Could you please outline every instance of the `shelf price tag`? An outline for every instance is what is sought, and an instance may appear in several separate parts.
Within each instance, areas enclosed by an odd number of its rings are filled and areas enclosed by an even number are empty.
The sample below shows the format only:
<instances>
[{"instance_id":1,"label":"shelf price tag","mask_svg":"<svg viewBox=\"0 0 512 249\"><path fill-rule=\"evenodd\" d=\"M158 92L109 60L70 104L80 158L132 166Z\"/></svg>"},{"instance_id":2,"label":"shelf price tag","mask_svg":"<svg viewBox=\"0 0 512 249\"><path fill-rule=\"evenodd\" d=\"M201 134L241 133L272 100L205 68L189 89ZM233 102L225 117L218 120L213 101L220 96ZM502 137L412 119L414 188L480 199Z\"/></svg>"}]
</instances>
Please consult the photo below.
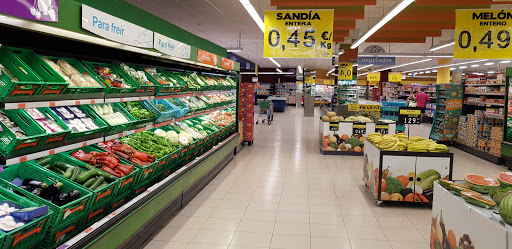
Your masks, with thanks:
<instances>
[{"instance_id":1,"label":"shelf price tag","mask_svg":"<svg viewBox=\"0 0 512 249\"><path fill-rule=\"evenodd\" d=\"M367 80L370 82L376 82L380 81L380 72L369 72L367 75Z\"/></svg>"},{"instance_id":2,"label":"shelf price tag","mask_svg":"<svg viewBox=\"0 0 512 249\"><path fill-rule=\"evenodd\" d=\"M338 72L338 80L352 80L353 78L353 64L351 63L346 63L342 62L344 63L339 63Z\"/></svg>"},{"instance_id":3,"label":"shelf price tag","mask_svg":"<svg viewBox=\"0 0 512 249\"><path fill-rule=\"evenodd\" d=\"M357 103L349 103L348 106L348 111L359 111L360 107L361 106Z\"/></svg>"},{"instance_id":4,"label":"shelf price tag","mask_svg":"<svg viewBox=\"0 0 512 249\"><path fill-rule=\"evenodd\" d=\"M384 135L388 134L389 130L389 125L376 125L376 129L375 132L380 133Z\"/></svg>"},{"instance_id":5,"label":"shelf price tag","mask_svg":"<svg viewBox=\"0 0 512 249\"><path fill-rule=\"evenodd\" d=\"M338 131L339 129L339 123L337 122L330 122L329 125L329 130L332 131Z\"/></svg>"},{"instance_id":6,"label":"shelf price tag","mask_svg":"<svg viewBox=\"0 0 512 249\"><path fill-rule=\"evenodd\" d=\"M420 124L421 122L421 108L417 107L400 107L398 121L399 124Z\"/></svg>"},{"instance_id":7,"label":"shelf price tag","mask_svg":"<svg viewBox=\"0 0 512 249\"><path fill-rule=\"evenodd\" d=\"M353 134L366 134L366 124L353 124Z\"/></svg>"},{"instance_id":8,"label":"shelf price tag","mask_svg":"<svg viewBox=\"0 0 512 249\"><path fill-rule=\"evenodd\" d=\"M275 11L265 11L265 15L264 20L265 24L264 43L264 57L301 58L331 58L332 54L333 40L333 32L334 10L277 10Z\"/></svg>"},{"instance_id":9,"label":"shelf price tag","mask_svg":"<svg viewBox=\"0 0 512 249\"><path fill-rule=\"evenodd\" d=\"M476 10L456 10L456 23L454 53L454 59L509 59L512 52L512 46L510 46L512 29L512 10L503 10L480 9Z\"/></svg>"}]
</instances>

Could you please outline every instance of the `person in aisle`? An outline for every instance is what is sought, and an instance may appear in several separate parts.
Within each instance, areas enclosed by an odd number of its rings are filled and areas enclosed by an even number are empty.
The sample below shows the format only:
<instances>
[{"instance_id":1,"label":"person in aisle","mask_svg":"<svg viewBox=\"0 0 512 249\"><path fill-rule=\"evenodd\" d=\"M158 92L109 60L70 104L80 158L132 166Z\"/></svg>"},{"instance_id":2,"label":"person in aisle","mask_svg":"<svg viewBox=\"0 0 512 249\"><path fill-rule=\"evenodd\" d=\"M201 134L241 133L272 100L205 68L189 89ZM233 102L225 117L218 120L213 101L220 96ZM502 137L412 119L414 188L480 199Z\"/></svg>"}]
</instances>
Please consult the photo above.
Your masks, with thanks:
<instances>
[{"instance_id":1,"label":"person in aisle","mask_svg":"<svg viewBox=\"0 0 512 249\"><path fill-rule=\"evenodd\" d=\"M417 103L417 107L420 107L421 109L421 119L423 122L425 112L426 104L428 101L429 103L429 98L427 94L425 93L423 89L422 89L418 92L416 91L417 93L415 97Z\"/></svg>"}]
</instances>

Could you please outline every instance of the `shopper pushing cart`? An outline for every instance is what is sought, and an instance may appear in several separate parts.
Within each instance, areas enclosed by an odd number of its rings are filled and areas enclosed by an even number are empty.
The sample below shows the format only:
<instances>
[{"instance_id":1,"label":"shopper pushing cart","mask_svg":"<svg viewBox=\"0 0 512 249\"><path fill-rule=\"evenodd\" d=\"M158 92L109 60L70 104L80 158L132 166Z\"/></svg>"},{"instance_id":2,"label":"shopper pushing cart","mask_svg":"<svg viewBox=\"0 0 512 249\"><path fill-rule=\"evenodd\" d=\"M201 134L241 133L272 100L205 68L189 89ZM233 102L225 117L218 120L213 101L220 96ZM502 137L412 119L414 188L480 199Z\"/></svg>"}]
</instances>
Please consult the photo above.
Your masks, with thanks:
<instances>
[{"instance_id":1,"label":"shopper pushing cart","mask_svg":"<svg viewBox=\"0 0 512 249\"><path fill-rule=\"evenodd\" d=\"M267 120L267 124L270 125L273 120L273 103L270 101L263 101L259 103L260 110L256 121L256 124L258 124L261 116L262 123L265 123L265 120Z\"/></svg>"}]
</instances>

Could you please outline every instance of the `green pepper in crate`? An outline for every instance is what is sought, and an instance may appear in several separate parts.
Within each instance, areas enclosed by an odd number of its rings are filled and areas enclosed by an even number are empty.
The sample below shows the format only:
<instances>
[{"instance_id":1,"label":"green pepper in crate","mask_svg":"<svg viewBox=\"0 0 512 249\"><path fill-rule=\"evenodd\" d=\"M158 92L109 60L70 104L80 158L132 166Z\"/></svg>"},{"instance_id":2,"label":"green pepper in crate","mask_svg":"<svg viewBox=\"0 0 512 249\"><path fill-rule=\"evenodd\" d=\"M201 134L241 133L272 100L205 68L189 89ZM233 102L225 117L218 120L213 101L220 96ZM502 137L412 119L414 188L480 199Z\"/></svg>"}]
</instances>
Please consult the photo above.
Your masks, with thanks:
<instances>
[{"instance_id":1,"label":"green pepper in crate","mask_svg":"<svg viewBox=\"0 0 512 249\"><path fill-rule=\"evenodd\" d=\"M128 102L120 103L130 114L138 120L147 119L152 118L156 116L156 113L155 113L151 111L151 112L146 109L137 101L130 101L132 102Z\"/></svg>"}]
</instances>

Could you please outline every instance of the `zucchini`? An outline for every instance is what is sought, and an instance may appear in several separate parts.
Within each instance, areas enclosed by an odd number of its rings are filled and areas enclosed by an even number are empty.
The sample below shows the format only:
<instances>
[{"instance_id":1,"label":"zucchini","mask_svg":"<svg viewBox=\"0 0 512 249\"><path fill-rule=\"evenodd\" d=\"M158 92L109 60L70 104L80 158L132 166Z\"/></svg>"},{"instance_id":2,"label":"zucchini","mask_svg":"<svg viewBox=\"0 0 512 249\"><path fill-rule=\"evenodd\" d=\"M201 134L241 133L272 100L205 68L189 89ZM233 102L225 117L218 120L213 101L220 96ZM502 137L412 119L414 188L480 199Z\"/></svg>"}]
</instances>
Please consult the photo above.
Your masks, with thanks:
<instances>
[{"instance_id":1,"label":"zucchini","mask_svg":"<svg viewBox=\"0 0 512 249\"><path fill-rule=\"evenodd\" d=\"M98 190L108 185L108 183L106 182L104 182L101 184L95 189L93 190Z\"/></svg>"},{"instance_id":2,"label":"zucchini","mask_svg":"<svg viewBox=\"0 0 512 249\"><path fill-rule=\"evenodd\" d=\"M96 180L89 188L89 189L94 190L96 190L98 186L99 187L105 180L106 179L102 176L99 176Z\"/></svg>"},{"instance_id":3,"label":"zucchini","mask_svg":"<svg viewBox=\"0 0 512 249\"><path fill-rule=\"evenodd\" d=\"M48 167L50 168L46 168L53 172L59 175L64 175L65 173L65 172L58 168L52 167Z\"/></svg>"},{"instance_id":4,"label":"zucchini","mask_svg":"<svg viewBox=\"0 0 512 249\"><path fill-rule=\"evenodd\" d=\"M77 176L75 180L79 183L84 183L89 179L94 176L98 175L99 172L95 169L92 169L81 173Z\"/></svg>"},{"instance_id":5,"label":"zucchini","mask_svg":"<svg viewBox=\"0 0 512 249\"><path fill-rule=\"evenodd\" d=\"M115 180L118 178L110 174L100 170L88 164L85 166L90 170L95 170L97 171L99 175L103 176L106 179Z\"/></svg>"},{"instance_id":6,"label":"zucchini","mask_svg":"<svg viewBox=\"0 0 512 249\"><path fill-rule=\"evenodd\" d=\"M69 168L74 168L75 166L59 161L56 161L53 165L65 171L66 170Z\"/></svg>"},{"instance_id":7,"label":"zucchini","mask_svg":"<svg viewBox=\"0 0 512 249\"><path fill-rule=\"evenodd\" d=\"M81 172L82 172L80 167L74 167L72 171L72 177L71 175L70 180L75 181L76 181L76 179Z\"/></svg>"},{"instance_id":8,"label":"zucchini","mask_svg":"<svg viewBox=\"0 0 512 249\"><path fill-rule=\"evenodd\" d=\"M44 167L45 166L50 164L51 162L51 158L49 157L46 157L39 159L35 161L35 163Z\"/></svg>"},{"instance_id":9,"label":"zucchini","mask_svg":"<svg viewBox=\"0 0 512 249\"><path fill-rule=\"evenodd\" d=\"M83 187L88 188L96 181L96 178L90 178L90 179L86 181L83 185Z\"/></svg>"},{"instance_id":10,"label":"zucchini","mask_svg":"<svg viewBox=\"0 0 512 249\"><path fill-rule=\"evenodd\" d=\"M68 168L63 175L64 177L70 179L73 174L74 170L74 168ZM55 166L54 168L56 168ZM60 168L59 169L60 171Z\"/></svg>"}]
</instances>

